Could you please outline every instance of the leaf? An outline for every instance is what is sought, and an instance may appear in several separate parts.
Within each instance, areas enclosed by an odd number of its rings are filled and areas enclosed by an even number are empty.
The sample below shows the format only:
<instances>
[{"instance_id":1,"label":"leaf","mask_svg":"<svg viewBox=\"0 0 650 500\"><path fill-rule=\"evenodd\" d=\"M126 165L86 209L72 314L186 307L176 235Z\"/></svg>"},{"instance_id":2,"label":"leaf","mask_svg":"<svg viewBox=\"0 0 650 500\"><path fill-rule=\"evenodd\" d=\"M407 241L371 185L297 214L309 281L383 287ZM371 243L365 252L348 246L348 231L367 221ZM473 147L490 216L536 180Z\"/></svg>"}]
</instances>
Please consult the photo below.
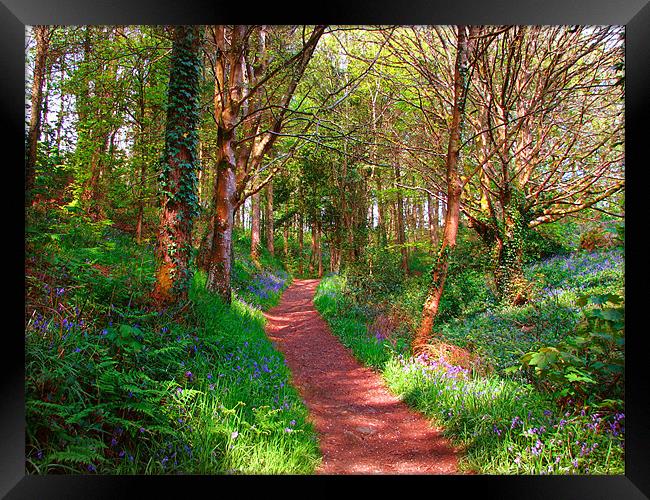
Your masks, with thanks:
<instances>
[{"instance_id":1,"label":"leaf","mask_svg":"<svg viewBox=\"0 0 650 500\"><path fill-rule=\"evenodd\" d=\"M532 355L530 359L529 364L537 367L538 369L543 370L548 366L556 362L560 356L560 351L553 347L546 347L541 349L537 352Z\"/></svg>"},{"instance_id":2,"label":"leaf","mask_svg":"<svg viewBox=\"0 0 650 500\"><path fill-rule=\"evenodd\" d=\"M609 308L601 311L600 317L608 321L615 322L620 321L624 319L624 315L620 309L615 309Z\"/></svg>"},{"instance_id":3,"label":"leaf","mask_svg":"<svg viewBox=\"0 0 650 500\"><path fill-rule=\"evenodd\" d=\"M565 372L565 378L570 382L581 382L593 384L598 383L590 377L585 373L572 367L568 369L566 374Z\"/></svg>"}]
</instances>

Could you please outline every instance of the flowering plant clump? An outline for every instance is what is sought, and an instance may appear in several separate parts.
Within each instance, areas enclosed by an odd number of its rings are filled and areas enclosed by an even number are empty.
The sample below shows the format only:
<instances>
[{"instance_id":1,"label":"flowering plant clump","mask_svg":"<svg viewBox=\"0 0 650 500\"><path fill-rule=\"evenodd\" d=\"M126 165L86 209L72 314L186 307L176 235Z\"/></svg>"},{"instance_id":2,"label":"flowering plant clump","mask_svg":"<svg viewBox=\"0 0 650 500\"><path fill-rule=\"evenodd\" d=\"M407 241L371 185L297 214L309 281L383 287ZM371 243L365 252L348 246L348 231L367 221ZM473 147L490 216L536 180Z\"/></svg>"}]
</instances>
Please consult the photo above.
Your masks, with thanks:
<instances>
[{"instance_id":1,"label":"flowering plant clump","mask_svg":"<svg viewBox=\"0 0 650 500\"><path fill-rule=\"evenodd\" d=\"M612 286L618 287L622 282L624 269L624 253L622 249L616 248L605 251L579 252L564 256L555 256L529 265L526 270L526 274L529 279L537 277L542 279L544 283L540 293L542 298L549 298L556 299L566 295L570 301L575 300L575 296L586 292L599 293L609 293Z\"/></svg>"},{"instance_id":2,"label":"flowering plant clump","mask_svg":"<svg viewBox=\"0 0 650 500\"><path fill-rule=\"evenodd\" d=\"M283 271L270 271L266 270L251 276L244 282L238 284L234 291L236 297L248 305L259 310L274 306L278 303L282 292L289 284L290 279L287 273Z\"/></svg>"},{"instance_id":3,"label":"flowering plant clump","mask_svg":"<svg viewBox=\"0 0 650 500\"><path fill-rule=\"evenodd\" d=\"M578 406L567 406L562 413L548 398L529 387L525 388L511 381L479 377L439 359L430 359L425 356L411 357L400 356L388 364L384 375L395 392L404 395L405 400L443 423L447 433L467 445L467 456L463 458L467 464L479 463L487 450L493 457L487 470L491 473L552 474L621 473L624 469L624 413L600 411L590 413Z\"/></svg>"}]
</instances>

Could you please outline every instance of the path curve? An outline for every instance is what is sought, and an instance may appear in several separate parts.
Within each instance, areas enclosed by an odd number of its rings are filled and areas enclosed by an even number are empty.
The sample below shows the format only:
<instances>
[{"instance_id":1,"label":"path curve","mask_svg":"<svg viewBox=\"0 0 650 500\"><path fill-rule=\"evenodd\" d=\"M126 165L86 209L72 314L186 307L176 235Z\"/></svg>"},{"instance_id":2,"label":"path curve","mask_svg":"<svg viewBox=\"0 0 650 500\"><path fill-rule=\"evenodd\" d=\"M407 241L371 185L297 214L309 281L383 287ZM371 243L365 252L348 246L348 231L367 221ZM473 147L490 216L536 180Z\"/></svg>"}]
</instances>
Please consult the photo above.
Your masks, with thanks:
<instances>
[{"instance_id":1,"label":"path curve","mask_svg":"<svg viewBox=\"0 0 650 500\"><path fill-rule=\"evenodd\" d=\"M277 349L284 355L292 375L292 383L298 390L307 406L319 437L323 461L316 474L458 474L456 453L447 440L420 414L411 409L388 391L380 375L361 365L333 334L314 306L312 300L319 280L296 280L284 293L279 305L265 313L267 320L266 333Z\"/></svg>"}]
</instances>

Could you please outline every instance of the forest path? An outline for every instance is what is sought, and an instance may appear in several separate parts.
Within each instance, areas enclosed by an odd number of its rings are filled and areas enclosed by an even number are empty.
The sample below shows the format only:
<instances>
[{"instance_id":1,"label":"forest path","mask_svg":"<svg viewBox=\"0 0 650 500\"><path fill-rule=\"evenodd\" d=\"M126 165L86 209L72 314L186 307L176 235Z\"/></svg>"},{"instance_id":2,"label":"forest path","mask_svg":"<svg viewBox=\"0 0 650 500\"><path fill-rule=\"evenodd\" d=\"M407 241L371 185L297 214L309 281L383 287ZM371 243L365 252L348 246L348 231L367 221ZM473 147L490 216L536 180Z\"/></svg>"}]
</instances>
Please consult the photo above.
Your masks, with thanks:
<instances>
[{"instance_id":1,"label":"forest path","mask_svg":"<svg viewBox=\"0 0 650 500\"><path fill-rule=\"evenodd\" d=\"M458 474L456 453L439 429L433 428L425 418L411 409L388 391L381 376L370 369L362 366L331 332L328 326L315 308L312 300L319 280L296 280L284 293L279 305L265 313L267 320L266 332L278 350L284 355L292 375L292 383L299 391L308 408L319 437L323 461L316 474Z\"/></svg>"}]
</instances>

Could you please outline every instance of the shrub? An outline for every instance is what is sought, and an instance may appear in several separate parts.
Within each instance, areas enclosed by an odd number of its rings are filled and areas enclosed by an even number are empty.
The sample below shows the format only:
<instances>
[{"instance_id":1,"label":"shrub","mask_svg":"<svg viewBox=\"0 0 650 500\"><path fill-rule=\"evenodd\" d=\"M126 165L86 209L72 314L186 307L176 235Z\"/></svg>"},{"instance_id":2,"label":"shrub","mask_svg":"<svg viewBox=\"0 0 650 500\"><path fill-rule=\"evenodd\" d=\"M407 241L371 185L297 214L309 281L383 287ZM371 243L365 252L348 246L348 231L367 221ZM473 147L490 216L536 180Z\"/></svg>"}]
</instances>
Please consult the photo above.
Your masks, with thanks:
<instances>
[{"instance_id":1,"label":"shrub","mask_svg":"<svg viewBox=\"0 0 650 500\"><path fill-rule=\"evenodd\" d=\"M533 352L529 352L521 358L522 367L534 369L538 385L551 392L559 399L565 400L569 398L584 405L622 406L624 366L624 306L623 297L616 295L584 295L578 301L578 305L582 306L583 319L578 325L574 334L566 337L563 341L554 346L547 346Z\"/></svg>"}]
</instances>

